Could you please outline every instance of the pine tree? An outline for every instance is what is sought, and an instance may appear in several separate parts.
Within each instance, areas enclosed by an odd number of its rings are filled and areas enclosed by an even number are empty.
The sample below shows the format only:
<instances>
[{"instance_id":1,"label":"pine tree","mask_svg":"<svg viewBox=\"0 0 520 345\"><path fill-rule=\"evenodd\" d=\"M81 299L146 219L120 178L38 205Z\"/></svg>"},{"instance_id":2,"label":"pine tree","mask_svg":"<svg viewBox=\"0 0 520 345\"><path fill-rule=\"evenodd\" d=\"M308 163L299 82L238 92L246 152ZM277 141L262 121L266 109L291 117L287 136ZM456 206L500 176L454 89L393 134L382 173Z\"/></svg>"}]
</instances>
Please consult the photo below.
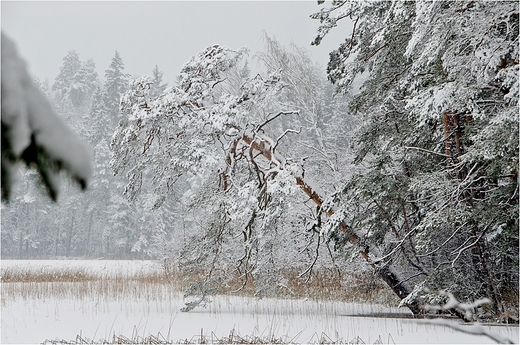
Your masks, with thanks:
<instances>
[{"instance_id":1,"label":"pine tree","mask_svg":"<svg viewBox=\"0 0 520 345\"><path fill-rule=\"evenodd\" d=\"M469 301L484 297L491 299L493 317L518 304L506 296L518 295L518 233L510 229L518 227L518 189L516 168L518 164L518 2L476 2L426 1L406 2L396 1L374 2L334 2L331 8L323 10L312 16L321 21L315 45L343 18L350 17L355 22L353 32L339 48L331 53L328 68L329 79L336 85L339 92L356 91L350 111L366 119L359 133L356 163L365 170L353 178L343 189L342 206L351 216L349 223L357 225L358 233L367 233L365 241L384 250L382 261L397 267L408 280L420 288L424 284L433 291L424 298L434 299L435 291L448 290ZM510 252L504 253L505 243L511 243ZM357 90L352 86L360 82L363 86Z\"/></svg>"},{"instance_id":2,"label":"pine tree","mask_svg":"<svg viewBox=\"0 0 520 345\"><path fill-rule=\"evenodd\" d=\"M62 108L63 112L67 112L63 109L71 106L67 103L70 102L75 109L79 109L83 106L89 104L89 100L97 84L99 83L94 61L90 59L83 63L81 61L78 53L74 51L70 51L63 59L63 64L60 68L60 72L53 85L52 90L56 92L57 102Z\"/></svg>"},{"instance_id":3,"label":"pine tree","mask_svg":"<svg viewBox=\"0 0 520 345\"><path fill-rule=\"evenodd\" d=\"M119 120L119 104L121 95L125 92L128 86L128 75L124 71L124 64L120 55L117 50L108 68L105 72L105 91L104 102L107 109L111 121L112 127L116 126Z\"/></svg>"},{"instance_id":4,"label":"pine tree","mask_svg":"<svg viewBox=\"0 0 520 345\"><path fill-rule=\"evenodd\" d=\"M102 139L109 140L111 133L112 124L108 115L109 112L105 104L104 90L98 84L93 92L92 99L88 115L85 119L84 127L89 130L86 133L86 138L94 148Z\"/></svg>"},{"instance_id":5,"label":"pine tree","mask_svg":"<svg viewBox=\"0 0 520 345\"><path fill-rule=\"evenodd\" d=\"M242 280L237 290L254 281L259 296L271 295L285 287L284 278L279 272L290 267L308 274L314 266L332 256L328 252L328 244L324 242L314 208L304 207L303 202L311 200L317 204L320 215L330 216L335 213L324 203L324 199L305 181L300 164L281 156L282 146L294 148L295 153L304 151L297 139L285 145L289 136L296 136L298 122L278 121L282 116L297 120L299 113L290 109L298 107L298 102L287 96L298 92L305 86L287 86L289 79L277 67L266 76L249 77L243 64L245 50L235 51L215 45L191 58L181 71L178 86L167 89L161 98L149 99L149 78L136 79L122 98L122 119L111 144L115 156L111 162L115 174L126 173L129 180L124 193L134 201L145 191L153 189L153 207L160 207L174 190L187 206L183 215L191 230L181 254L182 266L186 273L203 272L204 279L193 284L187 293L201 297L197 300L202 302L207 294L214 293L224 284L233 284L231 270L238 273ZM316 85L311 67L296 75L306 80L310 76L310 85ZM312 89L298 99L299 103L314 94ZM198 303L190 303L185 310L189 310ZM297 259L300 251L308 254ZM392 278L392 271L387 269L385 273ZM310 246L314 248L308 256ZM314 253L326 254L318 257Z\"/></svg>"},{"instance_id":6,"label":"pine tree","mask_svg":"<svg viewBox=\"0 0 520 345\"><path fill-rule=\"evenodd\" d=\"M154 98L159 96L159 95L163 94L167 87L167 84L163 84L162 82L163 76L163 72L160 71L157 65L153 68L152 75L152 83L150 87L150 97Z\"/></svg>"},{"instance_id":7,"label":"pine tree","mask_svg":"<svg viewBox=\"0 0 520 345\"><path fill-rule=\"evenodd\" d=\"M53 91L57 91L59 99L64 98L70 91L74 82L75 76L79 71L82 65L80 59L79 54L75 51L69 51L67 55L63 59L63 64L60 68L60 72L56 78L52 88Z\"/></svg>"},{"instance_id":8,"label":"pine tree","mask_svg":"<svg viewBox=\"0 0 520 345\"><path fill-rule=\"evenodd\" d=\"M91 96L98 85L98 77L97 73L95 69L95 65L94 60L90 59L83 63L82 63L80 68L77 72L73 77L72 84L69 91L71 100L76 109L85 104L88 104Z\"/></svg>"}]
</instances>

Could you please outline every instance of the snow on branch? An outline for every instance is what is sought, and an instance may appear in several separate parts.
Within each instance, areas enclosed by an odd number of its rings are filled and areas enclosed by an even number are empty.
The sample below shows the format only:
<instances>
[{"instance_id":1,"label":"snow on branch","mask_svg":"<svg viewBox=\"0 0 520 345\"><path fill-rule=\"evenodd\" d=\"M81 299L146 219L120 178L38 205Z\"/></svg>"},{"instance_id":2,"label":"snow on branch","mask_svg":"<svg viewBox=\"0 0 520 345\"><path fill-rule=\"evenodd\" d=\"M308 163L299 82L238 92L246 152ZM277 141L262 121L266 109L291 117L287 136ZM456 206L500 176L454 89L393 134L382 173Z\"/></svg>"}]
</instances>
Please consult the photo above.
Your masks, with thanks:
<instances>
[{"instance_id":1,"label":"snow on branch","mask_svg":"<svg viewBox=\"0 0 520 345\"><path fill-rule=\"evenodd\" d=\"M455 323L457 322L444 319L433 319L431 320L420 320L419 322L427 324L445 326L464 333L481 336L485 336L500 344L514 344L514 342L507 338L499 334L487 331L483 325L479 323L469 324L471 325Z\"/></svg>"},{"instance_id":2,"label":"snow on branch","mask_svg":"<svg viewBox=\"0 0 520 345\"><path fill-rule=\"evenodd\" d=\"M16 172L17 162L22 161L38 171L50 197L56 201L59 186L59 172L64 169L84 190L92 173L90 158L84 145L68 127L60 120L47 99L33 83L27 71L25 62L19 57L14 42L2 33L1 40L2 55L1 68L1 87L2 91L1 120L2 148L2 199L8 201Z\"/></svg>"},{"instance_id":3,"label":"snow on branch","mask_svg":"<svg viewBox=\"0 0 520 345\"><path fill-rule=\"evenodd\" d=\"M511 340L498 334L490 332L481 324L477 322L469 325L442 319L434 319L432 320L426 320L421 322L428 324L440 325L449 327L455 330L470 334L485 336L498 343L505 344L514 344ZM472 303L462 303L457 300L452 293L442 292L441 294L446 296L448 299L446 303L442 306L425 305L424 310L429 311L459 310L464 313L466 320L474 320L474 310L477 308L491 303L491 301L487 298L477 300Z\"/></svg>"},{"instance_id":4,"label":"snow on branch","mask_svg":"<svg viewBox=\"0 0 520 345\"><path fill-rule=\"evenodd\" d=\"M480 299L470 303L465 303L458 301L456 297L450 292L442 291L437 295L447 301L442 305L436 305L424 304L421 308L426 312L431 311L435 312L442 311L446 311L453 312L466 322L462 324L457 321L453 321L439 318L439 319L420 320L418 321L427 324L447 326L455 330L470 334L485 336L499 343L513 344L511 340L498 334L489 332L483 325L477 322L467 323L475 320L475 310L480 307L490 304L491 300L487 298ZM426 282L422 282L414 287L413 291L405 298L400 302L399 307L404 306L410 303L418 301L423 293L428 293L431 291L424 286Z\"/></svg>"}]
</instances>

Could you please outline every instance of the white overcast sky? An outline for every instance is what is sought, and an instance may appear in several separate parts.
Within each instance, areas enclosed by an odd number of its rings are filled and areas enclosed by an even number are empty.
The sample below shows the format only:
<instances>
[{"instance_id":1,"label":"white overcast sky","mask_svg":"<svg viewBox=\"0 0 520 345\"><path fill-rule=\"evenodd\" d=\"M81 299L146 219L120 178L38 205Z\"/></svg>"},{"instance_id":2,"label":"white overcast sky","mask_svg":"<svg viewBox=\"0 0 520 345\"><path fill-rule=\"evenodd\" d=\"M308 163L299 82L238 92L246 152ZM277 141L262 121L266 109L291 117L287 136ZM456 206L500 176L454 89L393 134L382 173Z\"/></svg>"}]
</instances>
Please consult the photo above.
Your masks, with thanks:
<instances>
[{"instance_id":1,"label":"white overcast sky","mask_svg":"<svg viewBox=\"0 0 520 345\"><path fill-rule=\"evenodd\" d=\"M120 53L125 65L125 71L133 76L149 75L156 64L164 73L164 81L172 83L183 65L192 56L210 45L219 44L234 49L248 47L252 55L263 48L263 32L275 37L284 45L291 43L307 47L313 58L325 68L328 58L328 53L339 46L350 33L349 23L345 23L331 32L318 47L310 45L320 21L310 19L309 15L323 7L314 0L310 1L141 1L92 2L80 1L35 2L1 1L1 29L16 42L20 53L28 64L31 74L43 80L47 78L51 84L59 72L64 57L70 49L77 51L82 62L90 58L94 60L100 77L104 75L116 50Z\"/></svg>"}]
</instances>

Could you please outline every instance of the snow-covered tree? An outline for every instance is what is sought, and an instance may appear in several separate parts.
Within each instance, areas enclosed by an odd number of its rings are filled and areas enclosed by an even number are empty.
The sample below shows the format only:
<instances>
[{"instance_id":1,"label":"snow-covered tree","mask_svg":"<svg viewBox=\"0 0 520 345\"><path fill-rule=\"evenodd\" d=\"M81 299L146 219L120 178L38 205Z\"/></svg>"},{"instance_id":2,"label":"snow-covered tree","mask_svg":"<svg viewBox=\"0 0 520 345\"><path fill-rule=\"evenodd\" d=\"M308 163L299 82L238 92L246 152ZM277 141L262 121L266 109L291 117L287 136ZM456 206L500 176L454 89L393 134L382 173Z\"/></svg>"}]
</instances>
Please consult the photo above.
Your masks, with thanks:
<instances>
[{"instance_id":1,"label":"snow-covered tree","mask_svg":"<svg viewBox=\"0 0 520 345\"><path fill-rule=\"evenodd\" d=\"M54 92L55 91L59 92L59 97L64 97L64 94L69 91L71 87L76 75L79 71L82 65L80 59L79 54L75 51L69 51L67 55L63 59L63 64L60 68L60 72L56 78L52 88Z\"/></svg>"},{"instance_id":2,"label":"snow-covered tree","mask_svg":"<svg viewBox=\"0 0 520 345\"><path fill-rule=\"evenodd\" d=\"M117 50L108 68L105 72L105 95L104 99L105 105L109 111L108 115L110 118L112 125L114 127L118 124L119 104L121 95L126 91L128 83L128 75L124 71L125 67L122 59Z\"/></svg>"},{"instance_id":3,"label":"snow-covered tree","mask_svg":"<svg viewBox=\"0 0 520 345\"><path fill-rule=\"evenodd\" d=\"M60 73L56 78L51 90L56 92L58 103L65 103L70 102L74 108L79 108L86 103L87 103L98 83L98 77L95 68L95 64L93 60L88 60L85 62L81 62L79 55L76 51L69 51L63 60L63 64L60 68Z\"/></svg>"},{"instance_id":4,"label":"snow-covered tree","mask_svg":"<svg viewBox=\"0 0 520 345\"><path fill-rule=\"evenodd\" d=\"M259 212L258 203L262 196L257 182L245 180L238 173L256 177L254 170L243 170L247 167L254 169L254 161L242 162L237 156L246 157L249 144L242 140L243 134L253 138L260 125L273 117L281 114L269 113L265 102L257 101L272 98L280 88L277 76L273 75L266 80L259 77L248 81L237 94L229 94L223 91L227 87L223 75L240 62L245 50L235 51L214 45L192 58L183 68L179 77L179 86L170 88L158 98L150 98L149 93L151 80L144 78L132 82L130 89L123 95L121 107L123 118L112 142L114 156L112 167L117 174L126 170L129 181L125 192L132 200L137 197L146 183L151 183L155 191L155 207L160 206L175 186L175 182L181 178L201 187L190 190L184 198L200 212L212 214L202 225L201 231L211 233L206 237L214 255L204 255L212 263L226 252L220 249L218 232L225 231L230 237L232 226L225 226L231 222L237 225L237 229L247 228ZM236 263L242 254L230 246L228 263ZM201 255L202 251L198 250L190 255ZM145 179L149 174L151 181ZM207 207L203 211L200 206Z\"/></svg>"},{"instance_id":5,"label":"snow-covered tree","mask_svg":"<svg viewBox=\"0 0 520 345\"><path fill-rule=\"evenodd\" d=\"M305 166L310 176L330 176L331 178L316 181L325 193L330 193L338 182L347 177L345 172L350 165L349 159L350 133L354 131L359 121L353 116L346 116L348 95L334 95L332 87L328 82L320 67L312 61L306 50L293 44L288 47L284 47L275 39L271 38L266 35L264 39L266 43L264 51L257 53L257 56L269 72L279 71L282 82L286 83L284 98L279 100L285 103L290 104L299 111L297 120L286 117L280 118L280 127L287 127L291 121L296 122L301 126L301 133L292 140L290 145L281 144L284 152L290 152L291 156L305 158ZM300 145L293 145L297 141Z\"/></svg>"},{"instance_id":6,"label":"snow-covered tree","mask_svg":"<svg viewBox=\"0 0 520 345\"><path fill-rule=\"evenodd\" d=\"M83 63L73 78L73 83L69 92L71 100L74 106L79 107L87 102L94 92L98 86L98 77L97 73L95 69L95 65L94 60L90 59Z\"/></svg>"},{"instance_id":7,"label":"snow-covered tree","mask_svg":"<svg viewBox=\"0 0 520 345\"><path fill-rule=\"evenodd\" d=\"M352 1L333 1L331 8L325 8L312 16L321 22L314 44L319 44L322 38L343 18L349 18L354 22L353 31L339 48L331 53L328 68L329 79L336 85L339 92L356 91L350 110L365 119L359 133L356 163L364 170L345 185L338 203L352 226L369 244L383 249L379 262L398 267L404 277L418 286L424 283L432 290L446 290L454 293L462 300L474 300L486 296L493 302L492 313L494 317L510 308L518 308L518 283L518 32L519 4L512 1L418 1L410 2L394 1L374 2Z\"/></svg>"},{"instance_id":8,"label":"snow-covered tree","mask_svg":"<svg viewBox=\"0 0 520 345\"><path fill-rule=\"evenodd\" d=\"M163 72L159 70L158 66L156 65L153 70L152 73L152 83L150 86L150 96L153 97L157 97L163 93L166 89L167 88L167 84L163 84Z\"/></svg>"},{"instance_id":9,"label":"snow-covered tree","mask_svg":"<svg viewBox=\"0 0 520 345\"><path fill-rule=\"evenodd\" d=\"M83 116L83 120L81 124L86 138L90 144L95 148L102 139L109 140L112 133L111 121L108 115L108 110L105 104L103 88L99 85L97 85L92 95L90 106L88 110L88 113Z\"/></svg>"},{"instance_id":10,"label":"snow-covered tree","mask_svg":"<svg viewBox=\"0 0 520 345\"><path fill-rule=\"evenodd\" d=\"M330 216L342 224L341 214L336 215L331 202L324 199L317 186L304 177L303 160L286 158L278 153L283 141L300 130L280 127L279 118L295 116L300 112L291 109L301 107L302 98L290 101L288 95L300 91L284 82L281 70L277 70L267 76L246 77L240 63L244 51L234 51L218 46L212 46L194 57L184 66L179 77L179 85L171 88L158 98L149 97L150 79L142 78L134 81L122 98L121 109L123 118L113 138L112 147L114 154L112 166L116 173L126 172L129 180L125 193L133 200L144 190L154 187L156 198L155 206L160 206L180 180L192 184L184 196L193 219L192 235L181 257L186 270L206 276L203 281L195 284L189 293L199 292L202 296L196 303L188 303L187 310L204 300L205 293L215 291L221 283L229 284L234 275L242 279L244 285L254 279L259 295L285 287L278 273L284 263L295 265L290 259L299 249L306 254L310 245L316 245L316 251L325 250L325 246L320 247L321 237L328 234L318 223L306 222L294 206L309 201L317 204L319 216ZM367 254L366 259L373 264L359 238L345 223L340 226L346 234L346 238ZM380 267L389 284L395 285L400 282L394 272L386 267ZM317 244L305 243L305 232L317 233ZM317 258L313 254L308 272ZM236 77L241 75L245 77L238 83ZM306 260L293 260L304 265Z\"/></svg>"}]
</instances>

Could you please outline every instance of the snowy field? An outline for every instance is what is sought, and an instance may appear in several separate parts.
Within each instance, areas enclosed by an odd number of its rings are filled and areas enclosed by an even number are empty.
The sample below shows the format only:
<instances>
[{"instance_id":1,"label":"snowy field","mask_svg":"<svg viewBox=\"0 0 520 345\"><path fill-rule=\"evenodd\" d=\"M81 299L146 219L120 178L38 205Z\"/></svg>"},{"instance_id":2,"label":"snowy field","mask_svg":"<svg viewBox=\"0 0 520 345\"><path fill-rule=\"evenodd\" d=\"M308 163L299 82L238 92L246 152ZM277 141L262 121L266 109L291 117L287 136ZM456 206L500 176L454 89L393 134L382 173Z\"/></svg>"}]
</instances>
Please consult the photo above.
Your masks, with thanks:
<instances>
[{"instance_id":1,"label":"snowy field","mask_svg":"<svg viewBox=\"0 0 520 345\"><path fill-rule=\"evenodd\" d=\"M232 296L218 296L205 308L197 308L187 314L179 311L184 305L181 292L164 285L158 285L145 293L131 292L138 287L131 287L119 296L105 297L88 294L75 298L67 294L51 297L42 294L40 298L35 294L14 296L3 293L21 283L3 283L2 288L1 325L1 344L36 344L53 339L75 340L77 335L91 339L111 339L114 334L133 338L137 336L160 335L169 341L196 340L202 333L209 337L213 333L218 339L229 335L231 331L242 336L259 336L263 338L274 338L296 343L315 343L323 340L373 344L428 343L447 344L460 343L469 344L494 343L488 338L461 333L445 326L426 324L424 320L407 319L398 317L388 318L351 316L375 313L400 313L407 314L405 310L372 305L325 301L257 299ZM1 262L3 273L6 268L31 269L67 269L81 267L101 275L133 274L153 270L161 270L160 265L150 261L12 261L6 260ZM518 343L519 334L518 326L486 326L487 330Z\"/></svg>"}]
</instances>

